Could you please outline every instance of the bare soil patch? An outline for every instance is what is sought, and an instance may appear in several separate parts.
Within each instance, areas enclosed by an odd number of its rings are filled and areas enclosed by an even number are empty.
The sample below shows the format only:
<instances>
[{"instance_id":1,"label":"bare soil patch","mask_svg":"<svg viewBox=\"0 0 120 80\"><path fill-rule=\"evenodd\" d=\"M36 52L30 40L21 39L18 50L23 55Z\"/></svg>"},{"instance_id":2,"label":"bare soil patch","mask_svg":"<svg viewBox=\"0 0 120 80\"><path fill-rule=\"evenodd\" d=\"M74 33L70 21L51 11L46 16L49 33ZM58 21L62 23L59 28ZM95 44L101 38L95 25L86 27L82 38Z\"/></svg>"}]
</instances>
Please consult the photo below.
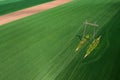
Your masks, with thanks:
<instances>
[{"instance_id":1,"label":"bare soil patch","mask_svg":"<svg viewBox=\"0 0 120 80\"><path fill-rule=\"evenodd\" d=\"M36 13L44 11L49 9L60 5L71 1L69 0L55 0L51 2L49 2L42 4L32 7L21 10L8 14L1 16L0 17L0 25L2 25L16 20L29 16Z\"/></svg>"}]
</instances>

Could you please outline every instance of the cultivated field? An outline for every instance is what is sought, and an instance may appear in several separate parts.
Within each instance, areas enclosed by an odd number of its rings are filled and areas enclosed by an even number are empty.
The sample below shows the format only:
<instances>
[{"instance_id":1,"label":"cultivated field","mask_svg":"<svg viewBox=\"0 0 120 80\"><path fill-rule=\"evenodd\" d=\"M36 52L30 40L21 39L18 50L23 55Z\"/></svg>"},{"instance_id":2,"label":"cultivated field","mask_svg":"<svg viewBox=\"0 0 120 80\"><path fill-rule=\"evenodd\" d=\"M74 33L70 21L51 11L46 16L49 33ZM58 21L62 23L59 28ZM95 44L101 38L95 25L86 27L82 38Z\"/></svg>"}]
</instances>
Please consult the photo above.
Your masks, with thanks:
<instances>
[{"instance_id":1,"label":"cultivated field","mask_svg":"<svg viewBox=\"0 0 120 80\"><path fill-rule=\"evenodd\" d=\"M120 64L119 60L120 52L119 45L120 47L120 36L119 38L120 32L120 0L84 0L74 0L74 1L37 14L18 20L4 25L0 26L0 80L120 80ZM82 35L84 27L83 22L87 20L90 22L96 22L99 26L96 33L94 38L93 37L93 30L91 27L87 27L86 30L86 34L90 34L90 38L87 41L78 51L79 52L75 52L76 47L79 43L81 39L79 39L76 35ZM85 55L88 47L91 43L95 39L99 37L100 35L101 37L100 42L94 50L92 50L88 56L84 58Z\"/></svg>"}]
</instances>

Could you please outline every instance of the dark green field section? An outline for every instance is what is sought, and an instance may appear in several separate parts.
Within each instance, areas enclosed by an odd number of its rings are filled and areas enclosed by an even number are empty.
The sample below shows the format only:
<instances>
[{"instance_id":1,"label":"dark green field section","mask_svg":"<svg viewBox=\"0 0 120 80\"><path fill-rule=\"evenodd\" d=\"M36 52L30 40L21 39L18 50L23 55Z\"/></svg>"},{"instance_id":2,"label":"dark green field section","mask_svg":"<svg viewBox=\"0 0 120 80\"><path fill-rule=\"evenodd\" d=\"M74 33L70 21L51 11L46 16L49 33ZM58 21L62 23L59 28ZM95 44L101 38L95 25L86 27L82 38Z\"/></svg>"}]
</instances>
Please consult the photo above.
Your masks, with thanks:
<instances>
[{"instance_id":1,"label":"dark green field section","mask_svg":"<svg viewBox=\"0 0 120 80\"><path fill-rule=\"evenodd\" d=\"M68 3L52 9L27 17L23 19L19 20L0 26L0 80L120 80L120 57L119 59L120 53L120 36L119 38L120 32L120 1L118 0L106 0L108 1L102 0L75 0L75 1ZM98 30L95 36L96 39L99 36L101 36L100 44L91 52L92 53L85 58L82 58L85 54L87 47L89 44L93 39L93 37L90 37L90 41L83 46L82 47L78 52L75 52L75 49L78 44L80 40L76 35L81 34L83 33L82 29L84 28L83 23L86 19L91 22L95 22L96 21L99 26ZM93 33L90 28L87 28L87 32L92 35Z\"/></svg>"},{"instance_id":2,"label":"dark green field section","mask_svg":"<svg viewBox=\"0 0 120 80\"><path fill-rule=\"evenodd\" d=\"M0 5L4 5L10 3L21 1L23 0L0 0Z\"/></svg>"},{"instance_id":3,"label":"dark green field section","mask_svg":"<svg viewBox=\"0 0 120 80\"><path fill-rule=\"evenodd\" d=\"M3 5L1 2L0 7L0 15L8 14L9 13L19 10L30 7L41 4L47 2L52 1L54 0L20 0L18 1L14 2L16 1L13 2L7 1L5 5L5 1ZM12 1L14 0L10 0ZM10 3L7 3L8 2Z\"/></svg>"}]
</instances>

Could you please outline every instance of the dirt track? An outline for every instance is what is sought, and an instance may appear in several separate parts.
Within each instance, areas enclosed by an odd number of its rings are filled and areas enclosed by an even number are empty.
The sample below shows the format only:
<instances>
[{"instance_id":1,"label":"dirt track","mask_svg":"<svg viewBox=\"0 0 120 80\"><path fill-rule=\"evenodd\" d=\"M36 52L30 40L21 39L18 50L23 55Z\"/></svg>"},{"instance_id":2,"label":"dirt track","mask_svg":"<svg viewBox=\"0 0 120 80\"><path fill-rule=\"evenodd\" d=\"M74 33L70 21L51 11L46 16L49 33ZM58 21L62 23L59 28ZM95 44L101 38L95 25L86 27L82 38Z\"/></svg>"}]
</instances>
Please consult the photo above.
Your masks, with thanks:
<instances>
[{"instance_id":1,"label":"dirt track","mask_svg":"<svg viewBox=\"0 0 120 80\"><path fill-rule=\"evenodd\" d=\"M0 17L0 25L1 25L17 20L23 18L27 16L29 16L36 13L47 10L48 9L55 7L60 5L71 1L72 0L56 0L54 1L53 1L45 3L35 6L21 10L8 14L1 16Z\"/></svg>"}]
</instances>

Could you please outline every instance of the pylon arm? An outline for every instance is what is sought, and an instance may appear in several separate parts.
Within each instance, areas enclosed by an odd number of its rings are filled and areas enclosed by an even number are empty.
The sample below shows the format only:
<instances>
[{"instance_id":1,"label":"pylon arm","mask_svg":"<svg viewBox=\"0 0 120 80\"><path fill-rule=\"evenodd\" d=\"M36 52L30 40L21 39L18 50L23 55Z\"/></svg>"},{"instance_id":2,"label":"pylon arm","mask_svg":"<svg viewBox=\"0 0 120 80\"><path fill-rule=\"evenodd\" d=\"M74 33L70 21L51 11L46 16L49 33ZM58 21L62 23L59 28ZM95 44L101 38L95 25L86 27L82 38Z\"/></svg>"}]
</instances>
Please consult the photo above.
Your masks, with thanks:
<instances>
[{"instance_id":1,"label":"pylon arm","mask_svg":"<svg viewBox=\"0 0 120 80\"><path fill-rule=\"evenodd\" d=\"M86 21L82 24L84 24L90 26L96 27L100 26L94 23L90 23Z\"/></svg>"}]
</instances>

